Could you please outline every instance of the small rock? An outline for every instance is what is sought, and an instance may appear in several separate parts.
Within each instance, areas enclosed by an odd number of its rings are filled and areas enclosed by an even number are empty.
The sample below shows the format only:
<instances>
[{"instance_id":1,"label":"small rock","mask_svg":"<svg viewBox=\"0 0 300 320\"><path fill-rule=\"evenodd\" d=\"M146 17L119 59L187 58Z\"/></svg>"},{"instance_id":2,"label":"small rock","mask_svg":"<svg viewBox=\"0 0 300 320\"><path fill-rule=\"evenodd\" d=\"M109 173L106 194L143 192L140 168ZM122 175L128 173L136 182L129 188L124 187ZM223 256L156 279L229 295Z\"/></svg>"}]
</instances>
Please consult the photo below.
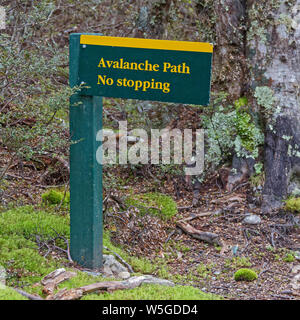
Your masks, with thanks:
<instances>
[{"instance_id":1,"label":"small rock","mask_svg":"<svg viewBox=\"0 0 300 320\"><path fill-rule=\"evenodd\" d=\"M294 290L300 290L300 274L296 275L293 279L292 278L291 285Z\"/></svg>"},{"instance_id":2,"label":"small rock","mask_svg":"<svg viewBox=\"0 0 300 320\"><path fill-rule=\"evenodd\" d=\"M141 281L142 284L155 284L167 286L172 286L172 288L175 284L171 281L159 278L157 278L151 275L145 275L141 276L136 276L130 277L127 281L126 279L126 283L133 283Z\"/></svg>"},{"instance_id":3,"label":"small rock","mask_svg":"<svg viewBox=\"0 0 300 320\"><path fill-rule=\"evenodd\" d=\"M121 272L118 274L118 278L125 279L131 278L130 277L130 273L128 272Z\"/></svg>"},{"instance_id":4,"label":"small rock","mask_svg":"<svg viewBox=\"0 0 300 320\"><path fill-rule=\"evenodd\" d=\"M261 218L257 215L253 215L255 214L247 216L246 216L243 221L243 223L250 224L254 225L262 223L261 222Z\"/></svg>"},{"instance_id":5,"label":"small rock","mask_svg":"<svg viewBox=\"0 0 300 320\"><path fill-rule=\"evenodd\" d=\"M100 272L86 271L82 271L84 272L91 276L96 277L102 275L102 273Z\"/></svg>"},{"instance_id":6,"label":"small rock","mask_svg":"<svg viewBox=\"0 0 300 320\"><path fill-rule=\"evenodd\" d=\"M103 270L103 276L106 277L113 277L113 273L111 269L109 268L111 267L105 266L104 266L102 270Z\"/></svg>"},{"instance_id":7,"label":"small rock","mask_svg":"<svg viewBox=\"0 0 300 320\"><path fill-rule=\"evenodd\" d=\"M0 266L0 289L5 286L6 282L6 271L4 267Z\"/></svg>"},{"instance_id":8,"label":"small rock","mask_svg":"<svg viewBox=\"0 0 300 320\"><path fill-rule=\"evenodd\" d=\"M295 274L296 273L300 273L300 265L296 265L296 267L295 265L291 271L291 273Z\"/></svg>"},{"instance_id":9,"label":"small rock","mask_svg":"<svg viewBox=\"0 0 300 320\"><path fill-rule=\"evenodd\" d=\"M293 274L297 273L293 278L291 282L291 285L294 290L300 290L300 265L296 265L295 268L294 266L291 272Z\"/></svg>"},{"instance_id":10,"label":"small rock","mask_svg":"<svg viewBox=\"0 0 300 320\"><path fill-rule=\"evenodd\" d=\"M103 255L103 264L104 268L110 268L112 273L118 274L121 272L128 272L127 268L124 266L118 261L116 259L113 255Z\"/></svg>"}]
</instances>

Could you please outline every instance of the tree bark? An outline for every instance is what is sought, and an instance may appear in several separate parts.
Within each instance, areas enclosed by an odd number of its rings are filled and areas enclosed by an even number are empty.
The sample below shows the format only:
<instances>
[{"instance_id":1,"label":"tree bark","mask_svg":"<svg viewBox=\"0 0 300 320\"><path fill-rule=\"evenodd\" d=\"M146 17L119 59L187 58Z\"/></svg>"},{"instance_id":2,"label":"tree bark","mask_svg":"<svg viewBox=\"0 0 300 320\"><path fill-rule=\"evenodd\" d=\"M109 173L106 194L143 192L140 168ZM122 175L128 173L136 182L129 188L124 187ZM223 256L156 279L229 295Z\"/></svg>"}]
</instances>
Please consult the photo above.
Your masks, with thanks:
<instances>
[{"instance_id":1,"label":"tree bark","mask_svg":"<svg viewBox=\"0 0 300 320\"><path fill-rule=\"evenodd\" d=\"M215 16L217 20L216 25L216 41L214 57L214 72L216 76L215 81L221 89L227 91L232 99L237 99L242 96L245 90L245 86L247 74L247 69L245 53L245 1L241 0L222 0L214 2L214 6Z\"/></svg>"},{"instance_id":2,"label":"tree bark","mask_svg":"<svg viewBox=\"0 0 300 320\"><path fill-rule=\"evenodd\" d=\"M300 89L300 0L285 1L281 0L265 1L243 0L219 0L214 3L216 22L216 48L214 58L214 71L216 75L216 82L229 93L232 100L236 99L245 94L253 98L249 105L252 111L260 113L263 120L265 135L264 157L265 181L262 197L262 209L266 212L284 205L283 201L294 188L300 189L300 101L299 97ZM270 95L260 98L258 89L262 89Z\"/></svg>"},{"instance_id":3,"label":"tree bark","mask_svg":"<svg viewBox=\"0 0 300 320\"><path fill-rule=\"evenodd\" d=\"M169 10L173 0L152 0L150 1L138 1L139 13L137 20L137 27L136 31L134 35L136 37L144 38L146 33L149 38L156 39L162 39L165 31L165 26L167 22Z\"/></svg>"},{"instance_id":4,"label":"tree bark","mask_svg":"<svg viewBox=\"0 0 300 320\"><path fill-rule=\"evenodd\" d=\"M282 201L288 194L288 186L291 181L295 181L299 173L300 161L300 102L299 98L300 70L300 0L292 1L274 1L270 4L261 4L256 1L248 0L247 4L248 18L248 33L247 52L251 69L251 79L250 84L254 93L257 87L269 88L273 94L274 101L271 112L266 117L266 111L261 102L260 110L265 117L265 146L264 150L265 184L263 191L263 211L267 212L283 205Z\"/></svg>"}]
</instances>

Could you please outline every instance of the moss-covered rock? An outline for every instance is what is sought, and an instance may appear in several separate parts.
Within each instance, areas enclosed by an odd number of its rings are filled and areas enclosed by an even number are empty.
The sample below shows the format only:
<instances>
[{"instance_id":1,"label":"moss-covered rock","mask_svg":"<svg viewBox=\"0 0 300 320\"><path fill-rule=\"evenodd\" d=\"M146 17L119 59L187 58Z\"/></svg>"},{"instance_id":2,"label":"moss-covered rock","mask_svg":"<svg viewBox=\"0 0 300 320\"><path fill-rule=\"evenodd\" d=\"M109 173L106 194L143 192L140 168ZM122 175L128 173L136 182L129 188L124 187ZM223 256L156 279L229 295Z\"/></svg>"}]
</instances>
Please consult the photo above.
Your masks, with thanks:
<instances>
[{"instance_id":1,"label":"moss-covered rock","mask_svg":"<svg viewBox=\"0 0 300 320\"><path fill-rule=\"evenodd\" d=\"M148 213L149 214L159 216L161 219L166 220L172 218L177 212L177 206L175 201L169 196L164 194L158 193L146 193L144 194L136 194L129 197L125 200L126 206L136 206L139 210L140 214L144 215Z\"/></svg>"},{"instance_id":2,"label":"moss-covered rock","mask_svg":"<svg viewBox=\"0 0 300 320\"><path fill-rule=\"evenodd\" d=\"M234 275L234 279L237 281L253 281L257 279L258 277L255 271L251 269L246 268L242 268L237 271L236 271Z\"/></svg>"}]
</instances>

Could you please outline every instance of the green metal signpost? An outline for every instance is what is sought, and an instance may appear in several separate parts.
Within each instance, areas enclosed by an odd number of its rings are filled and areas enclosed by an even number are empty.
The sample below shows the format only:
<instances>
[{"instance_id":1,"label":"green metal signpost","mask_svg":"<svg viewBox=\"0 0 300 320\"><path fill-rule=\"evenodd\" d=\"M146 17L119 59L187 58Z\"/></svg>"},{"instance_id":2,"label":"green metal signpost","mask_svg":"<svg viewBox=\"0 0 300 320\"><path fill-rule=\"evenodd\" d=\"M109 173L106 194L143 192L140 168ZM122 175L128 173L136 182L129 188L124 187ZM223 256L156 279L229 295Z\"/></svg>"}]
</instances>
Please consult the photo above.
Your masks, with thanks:
<instances>
[{"instance_id":1,"label":"green metal signpost","mask_svg":"<svg viewBox=\"0 0 300 320\"><path fill-rule=\"evenodd\" d=\"M87 268L96 269L102 267L102 167L96 160L96 151L101 143L96 141L96 133L102 129L102 96L111 97L172 102L205 105L209 104L212 53L213 49L212 45L208 43L107 37L95 34L70 34L70 87L81 86L81 90L76 92L70 99L70 133L71 137L70 158L70 207L71 229L71 256L74 261Z\"/></svg>"}]
</instances>

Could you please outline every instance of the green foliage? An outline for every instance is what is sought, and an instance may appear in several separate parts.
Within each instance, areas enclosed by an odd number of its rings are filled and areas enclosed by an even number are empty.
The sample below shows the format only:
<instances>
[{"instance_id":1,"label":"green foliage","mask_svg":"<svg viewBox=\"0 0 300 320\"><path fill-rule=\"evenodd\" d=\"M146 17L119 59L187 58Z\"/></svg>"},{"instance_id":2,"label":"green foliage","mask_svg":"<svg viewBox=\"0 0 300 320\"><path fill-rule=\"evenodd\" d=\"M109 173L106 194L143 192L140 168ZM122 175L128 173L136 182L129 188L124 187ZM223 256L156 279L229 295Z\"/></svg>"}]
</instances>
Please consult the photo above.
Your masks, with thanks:
<instances>
[{"instance_id":1,"label":"green foliage","mask_svg":"<svg viewBox=\"0 0 300 320\"><path fill-rule=\"evenodd\" d=\"M51 189L42 194L42 198L43 202L44 202L51 205L65 204L69 204L70 202L70 193L68 192L67 191L65 195L64 192L62 192L58 190Z\"/></svg>"},{"instance_id":2,"label":"green foliage","mask_svg":"<svg viewBox=\"0 0 300 320\"><path fill-rule=\"evenodd\" d=\"M225 267L230 268L237 269L235 268L244 267L249 267L251 266L251 262L250 262L249 258L243 257L234 257L230 259L227 259L225 263Z\"/></svg>"},{"instance_id":3,"label":"green foliage","mask_svg":"<svg viewBox=\"0 0 300 320\"><path fill-rule=\"evenodd\" d=\"M206 265L202 263L199 263L199 265L197 265L196 272L197 272L197 276L202 279L207 279L211 273L212 265Z\"/></svg>"},{"instance_id":4,"label":"green foliage","mask_svg":"<svg viewBox=\"0 0 300 320\"><path fill-rule=\"evenodd\" d=\"M140 214L144 215L148 213L152 215L159 216L161 219L166 220L172 218L177 212L177 206L175 201L169 196L159 193L147 193L143 194L138 194L128 197L125 201L128 206L135 206L139 208Z\"/></svg>"},{"instance_id":5,"label":"green foliage","mask_svg":"<svg viewBox=\"0 0 300 320\"><path fill-rule=\"evenodd\" d=\"M98 295L94 294L91 294L84 297L80 300L221 300L222 298L212 294L202 292L198 289L190 286L179 286L169 287L157 285L141 285L143 286L134 289L126 290L118 290L111 293L103 293Z\"/></svg>"},{"instance_id":6,"label":"green foliage","mask_svg":"<svg viewBox=\"0 0 300 320\"><path fill-rule=\"evenodd\" d=\"M253 281L257 279L258 277L255 271L251 270L253 269L242 268L235 272L234 277L235 280L238 281Z\"/></svg>"},{"instance_id":7,"label":"green foliage","mask_svg":"<svg viewBox=\"0 0 300 320\"><path fill-rule=\"evenodd\" d=\"M285 209L287 210L295 213L298 214L300 213L300 197L293 197L286 200Z\"/></svg>"},{"instance_id":8,"label":"green foliage","mask_svg":"<svg viewBox=\"0 0 300 320\"><path fill-rule=\"evenodd\" d=\"M252 158L257 158L258 154L258 146L263 144L264 139L263 135L260 129L256 126L251 117L250 114L245 111L240 112L239 110L236 110L233 120L236 130L237 136L234 142L235 146L235 150L238 156L243 156L248 157L250 154Z\"/></svg>"},{"instance_id":9,"label":"green foliage","mask_svg":"<svg viewBox=\"0 0 300 320\"><path fill-rule=\"evenodd\" d=\"M6 9L8 26L0 35L0 83L3 83L0 96L0 140L8 149L14 157L28 160L37 155L50 151L54 152L67 147L68 141L62 138L66 126L67 112L71 90L68 85L67 76L68 72L67 67L68 56L66 48L60 48L54 41L44 41L45 35L41 36L40 31L49 27L49 20L55 9L55 2L43 0L36 2L24 1L18 11L19 5ZM8 33L13 29L14 35Z\"/></svg>"},{"instance_id":10,"label":"green foliage","mask_svg":"<svg viewBox=\"0 0 300 320\"><path fill-rule=\"evenodd\" d=\"M283 259L284 262L288 262L288 263L296 261L295 260L295 255L292 253L287 253Z\"/></svg>"}]
</instances>

